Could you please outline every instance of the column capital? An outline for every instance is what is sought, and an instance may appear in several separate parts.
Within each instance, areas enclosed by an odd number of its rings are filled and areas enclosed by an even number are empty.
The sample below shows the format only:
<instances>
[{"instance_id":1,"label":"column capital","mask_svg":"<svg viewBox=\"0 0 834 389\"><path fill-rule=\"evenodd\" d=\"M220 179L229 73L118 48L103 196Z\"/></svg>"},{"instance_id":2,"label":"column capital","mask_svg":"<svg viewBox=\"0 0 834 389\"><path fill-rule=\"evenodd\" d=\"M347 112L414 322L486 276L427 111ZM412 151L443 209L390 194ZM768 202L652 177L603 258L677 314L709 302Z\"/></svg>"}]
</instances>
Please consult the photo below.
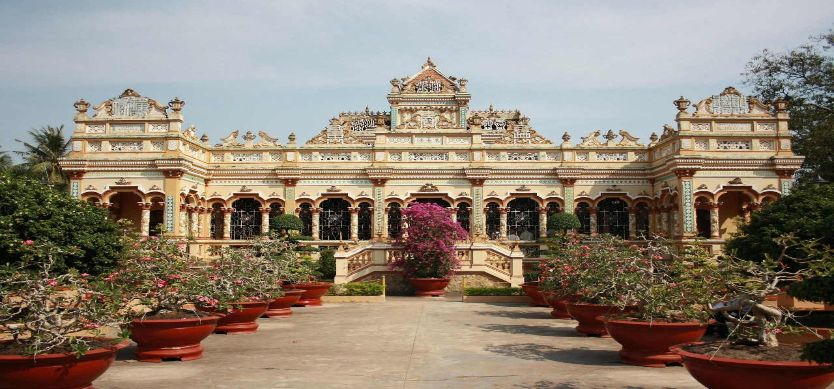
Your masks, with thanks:
<instances>
[{"instance_id":1,"label":"column capital","mask_svg":"<svg viewBox=\"0 0 834 389\"><path fill-rule=\"evenodd\" d=\"M485 183L486 179L487 178L470 178L468 179L471 185L476 186L481 186Z\"/></svg>"},{"instance_id":2,"label":"column capital","mask_svg":"<svg viewBox=\"0 0 834 389\"><path fill-rule=\"evenodd\" d=\"M573 187L575 184L577 180L576 178L561 178L559 179L563 187Z\"/></svg>"},{"instance_id":3,"label":"column capital","mask_svg":"<svg viewBox=\"0 0 834 389\"><path fill-rule=\"evenodd\" d=\"M220 210L225 214L230 214L234 212L235 211L234 208L228 207L224 207Z\"/></svg>"},{"instance_id":4,"label":"column capital","mask_svg":"<svg viewBox=\"0 0 834 389\"><path fill-rule=\"evenodd\" d=\"M85 171L67 171L66 173L69 179L74 180L78 180L82 179L85 174Z\"/></svg>"},{"instance_id":5,"label":"column capital","mask_svg":"<svg viewBox=\"0 0 834 389\"><path fill-rule=\"evenodd\" d=\"M149 202L137 202L137 205L143 210L150 210L153 204Z\"/></svg>"},{"instance_id":6,"label":"column capital","mask_svg":"<svg viewBox=\"0 0 834 389\"><path fill-rule=\"evenodd\" d=\"M378 187L384 186L386 183L388 179L389 178L371 178L371 183L372 181L373 186Z\"/></svg>"},{"instance_id":7,"label":"column capital","mask_svg":"<svg viewBox=\"0 0 834 389\"><path fill-rule=\"evenodd\" d=\"M675 169L675 175L679 178L689 178L693 177L697 169L691 168L683 168L679 169Z\"/></svg>"},{"instance_id":8,"label":"column capital","mask_svg":"<svg viewBox=\"0 0 834 389\"><path fill-rule=\"evenodd\" d=\"M321 208L317 207L312 207L311 210L312 213L315 214L319 214L321 210Z\"/></svg>"},{"instance_id":9,"label":"column capital","mask_svg":"<svg viewBox=\"0 0 834 389\"><path fill-rule=\"evenodd\" d=\"M793 176L796 170L794 169L774 169L775 173L777 174L779 178L784 179L789 179L793 178Z\"/></svg>"},{"instance_id":10,"label":"column capital","mask_svg":"<svg viewBox=\"0 0 834 389\"><path fill-rule=\"evenodd\" d=\"M360 209L359 207L349 207L348 209L351 214L358 214L358 213Z\"/></svg>"},{"instance_id":11,"label":"column capital","mask_svg":"<svg viewBox=\"0 0 834 389\"><path fill-rule=\"evenodd\" d=\"M284 178L286 179L282 179L282 184L283 182L284 186L293 187L297 185L298 179L296 178Z\"/></svg>"},{"instance_id":12,"label":"column capital","mask_svg":"<svg viewBox=\"0 0 834 389\"><path fill-rule=\"evenodd\" d=\"M183 176L184 172L183 170L173 169L165 169L161 171L163 172L163 173L166 178L180 178Z\"/></svg>"},{"instance_id":13,"label":"column capital","mask_svg":"<svg viewBox=\"0 0 834 389\"><path fill-rule=\"evenodd\" d=\"M271 208L267 207L262 207L258 208L259 212L268 214L269 213L271 212Z\"/></svg>"}]
</instances>

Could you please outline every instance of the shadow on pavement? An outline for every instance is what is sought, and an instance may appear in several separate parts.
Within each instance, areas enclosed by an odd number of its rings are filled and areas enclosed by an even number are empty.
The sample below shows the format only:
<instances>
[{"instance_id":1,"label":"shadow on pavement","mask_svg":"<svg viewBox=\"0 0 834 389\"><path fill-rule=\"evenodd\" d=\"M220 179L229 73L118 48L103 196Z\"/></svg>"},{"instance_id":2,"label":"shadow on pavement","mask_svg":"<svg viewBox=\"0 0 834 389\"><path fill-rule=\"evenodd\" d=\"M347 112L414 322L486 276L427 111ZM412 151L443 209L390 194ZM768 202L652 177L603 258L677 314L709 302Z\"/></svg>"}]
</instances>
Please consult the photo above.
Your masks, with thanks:
<instances>
[{"instance_id":1,"label":"shadow on pavement","mask_svg":"<svg viewBox=\"0 0 834 389\"><path fill-rule=\"evenodd\" d=\"M542 361L547 360L573 364L588 365L618 365L619 361L618 352L613 350L600 350L581 348L562 349L540 344L530 343L516 344L493 345L487 346L484 350L502 355L528 360Z\"/></svg>"},{"instance_id":2,"label":"shadow on pavement","mask_svg":"<svg viewBox=\"0 0 834 389\"><path fill-rule=\"evenodd\" d=\"M135 355L135 351L137 346L135 343L131 342L128 346L118 351L116 355L116 360L118 361L131 360L135 360L136 356Z\"/></svg>"},{"instance_id":3,"label":"shadow on pavement","mask_svg":"<svg viewBox=\"0 0 834 389\"><path fill-rule=\"evenodd\" d=\"M541 312L519 311L508 311L504 310L488 311L480 311L474 312L477 314L487 316L501 317L519 319L550 319L555 320L550 315L550 310L541 309Z\"/></svg>"},{"instance_id":4,"label":"shadow on pavement","mask_svg":"<svg viewBox=\"0 0 834 389\"><path fill-rule=\"evenodd\" d=\"M482 330L490 332L502 332L516 334L523 334L549 336L574 337L580 337L573 328L547 326L525 325L501 324L487 324L479 326Z\"/></svg>"}]
</instances>

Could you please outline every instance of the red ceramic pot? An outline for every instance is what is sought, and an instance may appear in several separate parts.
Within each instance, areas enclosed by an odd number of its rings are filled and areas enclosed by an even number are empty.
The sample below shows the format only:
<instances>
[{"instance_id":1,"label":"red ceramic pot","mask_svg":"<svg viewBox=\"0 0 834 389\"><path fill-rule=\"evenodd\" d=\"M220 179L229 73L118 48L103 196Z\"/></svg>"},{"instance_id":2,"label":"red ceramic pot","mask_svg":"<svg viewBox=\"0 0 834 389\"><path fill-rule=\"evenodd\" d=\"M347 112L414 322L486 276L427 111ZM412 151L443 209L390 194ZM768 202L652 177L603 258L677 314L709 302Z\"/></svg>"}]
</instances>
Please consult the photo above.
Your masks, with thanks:
<instances>
[{"instance_id":1,"label":"red ceramic pot","mask_svg":"<svg viewBox=\"0 0 834 389\"><path fill-rule=\"evenodd\" d=\"M680 355L687 370L695 379L703 385L710 388L735 389L782 389L791 388L814 389L826 389L834 380L834 367L830 364L820 364L812 362L794 361L758 361L719 357L714 357L710 355L690 352L682 349L692 343L672 346L671 351Z\"/></svg>"},{"instance_id":2,"label":"red ceramic pot","mask_svg":"<svg viewBox=\"0 0 834 389\"><path fill-rule=\"evenodd\" d=\"M300 298L293 306L321 306L322 304L321 298L329 289L332 285L332 283L326 282L308 282L303 283L284 285L284 289L302 289L304 291Z\"/></svg>"},{"instance_id":3,"label":"red ceramic pot","mask_svg":"<svg viewBox=\"0 0 834 389\"><path fill-rule=\"evenodd\" d=\"M537 282L528 282L520 285L525 294L531 298L531 306L535 306L548 307L550 306L545 299L540 290Z\"/></svg>"},{"instance_id":4,"label":"red ceramic pot","mask_svg":"<svg viewBox=\"0 0 834 389\"><path fill-rule=\"evenodd\" d=\"M213 332L220 317L216 316L206 316L204 317L192 317L177 319L157 319L133 320L130 325L131 339L137 343L136 356L137 360L145 362L161 362L167 359L178 359L182 361L194 360L202 357L203 349L200 342Z\"/></svg>"},{"instance_id":5,"label":"red ceramic pot","mask_svg":"<svg viewBox=\"0 0 834 389\"><path fill-rule=\"evenodd\" d=\"M622 309L618 307L607 305L589 304L577 302L568 302L566 305L568 313L577 321L576 331L581 334L589 336L594 336L607 337L609 336L605 328L605 324L599 319L599 316L606 315L616 315L631 310L630 308Z\"/></svg>"},{"instance_id":6,"label":"red ceramic pot","mask_svg":"<svg viewBox=\"0 0 834 389\"><path fill-rule=\"evenodd\" d=\"M448 285L451 279L447 278L408 278L410 284L414 287L416 296L441 296L445 293L445 289Z\"/></svg>"},{"instance_id":7,"label":"red ceramic pot","mask_svg":"<svg viewBox=\"0 0 834 389\"><path fill-rule=\"evenodd\" d=\"M551 312L551 317L558 319L569 319L573 318L568 314L566 305L569 300L569 298L553 292L542 292L543 295L547 303L553 308Z\"/></svg>"},{"instance_id":8,"label":"red ceramic pot","mask_svg":"<svg viewBox=\"0 0 834 389\"><path fill-rule=\"evenodd\" d=\"M284 296L275 299L270 302L267 310L264 314L265 317L285 317L293 314L291 308L299 300L304 292L302 289L293 289L289 290L284 290Z\"/></svg>"},{"instance_id":9,"label":"red ceramic pot","mask_svg":"<svg viewBox=\"0 0 834 389\"><path fill-rule=\"evenodd\" d=\"M237 334L248 333L253 333L257 331L258 325L256 321L268 308L268 302L239 302L231 304L233 309L218 320L217 326L214 331L216 333Z\"/></svg>"},{"instance_id":10,"label":"red ceramic pot","mask_svg":"<svg viewBox=\"0 0 834 389\"><path fill-rule=\"evenodd\" d=\"M675 323L665 322L649 322L625 320L619 320L602 317L607 331L613 339L622 345L619 355L622 362L628 364L649 367L664 367L668 364L675 363L681 363L681 357L677 354L672 352L668 349L674 345L699 341L707 329L707 324L698 322Z\"/></svg>"},{"instance_id":11,"label":"red ceramic pot","mask_svg":"<svg viewBox=\"0 0 834 389\"><path fill-rule=\"evenodd\" d=\"M0 355L0 389L93 389L92 382L106 371L115 359L116 352L128 345L130 341L125 341L109 347L90 350L82 356L77 358L75 354L43 354L35 357L15 355Z\"/></svg>"}]
</instances>

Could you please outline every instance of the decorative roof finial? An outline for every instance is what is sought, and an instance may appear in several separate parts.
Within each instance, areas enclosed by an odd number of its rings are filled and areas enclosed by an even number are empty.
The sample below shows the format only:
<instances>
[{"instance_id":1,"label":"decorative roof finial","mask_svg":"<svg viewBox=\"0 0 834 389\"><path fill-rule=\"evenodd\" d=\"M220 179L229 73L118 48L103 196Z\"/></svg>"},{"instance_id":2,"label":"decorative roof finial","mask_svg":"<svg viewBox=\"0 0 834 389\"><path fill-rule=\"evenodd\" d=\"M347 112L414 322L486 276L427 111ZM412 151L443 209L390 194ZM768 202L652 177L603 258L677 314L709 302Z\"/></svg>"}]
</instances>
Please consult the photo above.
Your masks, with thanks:
<instances>
[{"instance_id":1,"label":"decorative roof finial","mask_svg":"<svg viewBox=\"0 0 834 389\"><path fill-rule=\"evenodd\" d=\"M686 112L689 106L690 102L690 101L682 96L680 98L674 101L673 102L679 111L681 113L682 113Z\"/></svg>"},{"instance_id":2,"label":"decorative roof finial","mask_svg":"<svg viewBox=\"0 0 834 389\"><path fill-rule=\"evenodd\" d=\"M435 67L435 65L432 61L430 56L428 56L426 62L423 67L425 68L430 67Z\"/></svg>"},{"instance_id":3,"label":"decorative roof finial","mask_svg":"<svg viewBox=\"0 0 834 389\"><path fill-rule=\"evenodd\" d=\"M612 141L617 138L616 137L615 132L614 134L613 130L609 129L609 130L604 136L605 139L609 141Z\"/></svg>"},{"instance_id":4,"label":"decorative roof finial","mask_svg":"<svg viewBox=\"0 0 834 389\"><path fill-rule=\"evenodd\" d=\"M88 109L90 105L87 101L82 98L79 99L79 100L74 103L74 106L78 112L83 113L87 112Z\"/></svg>"},{"instance_id":5,"label":"decorative roof finial","mask_svg":"<svg viewBox=\"0 0 834 389\"><path fill-rule=\"evenodd\" d=\"M569 134L566 130L562 136L562 140L565 142L569 142L571 138L570 134Z\"/></svg>"},{"instance_id":6,"label":"decorative roof finial","mask_svg":"<svg viewBox=\"0 0 834 389\"><path fill-rule=\"evenodd\" d=\"M185 103L186 102L179 99L176 97L168 103L168 105L172 110L176 112L180 112Z\"/></svg>"}]
</instances>

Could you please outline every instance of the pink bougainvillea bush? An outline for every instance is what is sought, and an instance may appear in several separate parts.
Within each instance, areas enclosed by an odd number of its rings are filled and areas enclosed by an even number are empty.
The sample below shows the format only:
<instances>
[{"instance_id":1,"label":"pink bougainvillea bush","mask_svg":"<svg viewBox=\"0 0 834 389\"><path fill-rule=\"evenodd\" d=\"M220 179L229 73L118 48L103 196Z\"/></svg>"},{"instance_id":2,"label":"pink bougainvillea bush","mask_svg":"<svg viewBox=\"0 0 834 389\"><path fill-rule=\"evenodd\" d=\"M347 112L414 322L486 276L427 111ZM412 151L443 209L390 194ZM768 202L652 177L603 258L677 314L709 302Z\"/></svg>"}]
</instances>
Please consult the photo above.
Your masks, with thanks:
<instances>
[{"instance_id":1,"label":"pink bougainvillea bush","mask_svg":"<svg viewBox=\"0 0 834 389\"><path fill-rule=\"evenodd\" d=\"M391 268L395 270L402 270L407 278L449 278L460 265L456 254L455 245L457 241L467 239L469 235L460 225L452 220L447 209L438 205L426 203L416 203L403 210L404 219L408 226L403 235L396 242L402 249L402 253L391 264Z\"/></svg>"}]
</instances>

